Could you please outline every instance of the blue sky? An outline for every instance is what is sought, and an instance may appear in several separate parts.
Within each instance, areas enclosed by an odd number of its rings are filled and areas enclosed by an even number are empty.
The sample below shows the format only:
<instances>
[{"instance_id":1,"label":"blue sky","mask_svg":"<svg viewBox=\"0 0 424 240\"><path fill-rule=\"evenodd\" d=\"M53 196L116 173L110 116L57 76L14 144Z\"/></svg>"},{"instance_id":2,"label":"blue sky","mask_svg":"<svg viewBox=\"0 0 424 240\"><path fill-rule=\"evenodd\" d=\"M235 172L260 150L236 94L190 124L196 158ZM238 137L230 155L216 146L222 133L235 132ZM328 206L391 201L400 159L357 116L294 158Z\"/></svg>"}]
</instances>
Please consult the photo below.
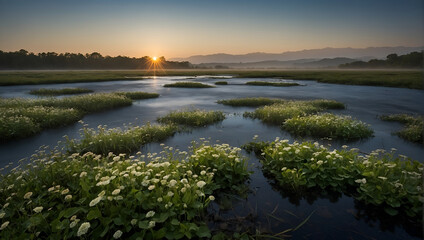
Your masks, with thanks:
<instances>
[{"instance_id":1,"label":"blue sky","mask_svg":"<svg viewBox=\"0 0 424 240\"><path fill-rule=\"evenodd\" d=\"M332 0L266 1L251 1L247 0L223 1L185 0L155 1L95 0L91 1L29 0L0 0L0 51L14 51L22 48L34 52L52 51L59 52L90 52L97 51L105 55L123 55L132 56L157 55L169 57L183 57L198 54L224 53L240 54L252 52L279 52L328 47L354 47L358 48L384 46L424 46L424 40L424 0L382 1L373 0L337 1Z\"/></svg>"}]
</instances>

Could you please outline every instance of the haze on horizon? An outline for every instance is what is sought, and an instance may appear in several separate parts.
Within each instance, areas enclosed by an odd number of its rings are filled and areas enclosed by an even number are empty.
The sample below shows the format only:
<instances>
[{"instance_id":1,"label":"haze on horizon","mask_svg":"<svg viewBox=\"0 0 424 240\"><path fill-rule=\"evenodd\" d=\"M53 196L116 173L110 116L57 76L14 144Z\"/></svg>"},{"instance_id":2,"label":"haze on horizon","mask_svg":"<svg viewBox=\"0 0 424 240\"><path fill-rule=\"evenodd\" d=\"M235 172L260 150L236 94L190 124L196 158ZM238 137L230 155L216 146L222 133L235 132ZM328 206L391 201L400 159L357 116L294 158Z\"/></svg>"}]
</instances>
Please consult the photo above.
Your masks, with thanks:
<instances>
[{"instance_id":1,"label":"haze on horizon","mask_svg":"<svg viewBox=\"0 0 424 240\"><path fill-rule=\"evenodd\" d=\"M96 52L112 56L122 55L134 57L151 56L164 56L168 58L219 53L240 54L255 52L279 53L287 51L331 47L337 48L346 47L360 48L386 46L424 46L424 2L420 0L377 0L373 1L365 0L348 1L326 0L319 1L309 0L302 1L270 0L259 1L249 0L241 0L227 1L223 0L207 1L186 0L182 1L169 0L159 1L114 0L72 1L42 0L36 1L28 0L0 1L0 51L14 51L25 49L31 52L60 52L87 53Z\"/></svg>"}]
</instances>

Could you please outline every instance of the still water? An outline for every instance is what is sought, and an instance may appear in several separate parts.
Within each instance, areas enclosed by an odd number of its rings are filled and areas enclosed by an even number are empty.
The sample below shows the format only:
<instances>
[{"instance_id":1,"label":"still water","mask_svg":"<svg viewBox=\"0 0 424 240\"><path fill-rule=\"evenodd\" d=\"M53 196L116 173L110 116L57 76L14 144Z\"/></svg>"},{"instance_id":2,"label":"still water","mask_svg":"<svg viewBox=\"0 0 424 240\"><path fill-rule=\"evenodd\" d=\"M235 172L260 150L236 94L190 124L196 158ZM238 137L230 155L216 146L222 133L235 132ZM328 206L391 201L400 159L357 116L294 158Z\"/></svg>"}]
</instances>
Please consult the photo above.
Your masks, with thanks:
<instances>
[{"instance_id":1,"label":"still water","mask_svg":"<svg viewBox=\"0 0 424 240\"><path fill-rule=\"evenodd\" d=\"M226 143L238 147L251 140L254 135L259 135L259 140L273 140L278 137L292 141L298 140L276 126L266 125L257 120L242 118L244 111L254 111L252 107L232 107L216 104L216 100L246 97L269 97L301 100L323 98L336 100L344 103L348 109L331 111L338 114L346 114L371 125L374 131L374 137L364 140L352 142L320 142L330 147L338 149L344 144L369 152L379 148L389 150L395 147L402 154L424 163L424 149L422 145L407 142L390 133L402 128L402 124L382 121L377 116L385 114L407 113L424 115L424 91L395 88L326 84L313 81L295 81L305 86L287 87L249 86L243 84L248 81L278 81L274 79L245 79L241 78L227 79L229 85L201 89L179 88L163 88L164 84L180 81L195 81L211 84L222 79L212 79L207 76L199 76L194 79L183 77L158 77L149 79L88 83L59 84L49 85L0 87L0 97L14 97L35 98L27 93L33 89L48 88L81 87L91 89L96 92L135 91L155 92L160 94L160 98L136 101L131 106L85 116L82 120L92 128L100 124L110 127L119 127L131 123L140 125L149 122L154 122L157 117L165 115L170 111L185 108L195 108L224 111L228 117L220 123L209 127L195 129L189 133L179 133L163 142L167 145L186 151L191 141L209 137L211 142ZM260 162L255 156L244 153L249 159L249 163L253 174L249 182L250 193L238 199L232 199L233 204L231 208L224 211L216 205L211 205L210 212L217 215L208 225L214 228L235 230L239 228L242 231L248 228L277 233L296 226L313 213L308 221L298 230L289 234L298 239L422 239L422 226L417 226L405 219L389 217L344 195L335 196L322 194L306 196L292 196L278 189L262 174ZM66 135L72 138L79 138L78 131L82 126L78 123L65 127L47 130L36 136L0 145L0 168L10 162L15 163L20 159L28 157L42 145L54 146ZM140 148L145 152L160 152L161 148L158 143L152 143Z\"/></svg>"}]
</instances>

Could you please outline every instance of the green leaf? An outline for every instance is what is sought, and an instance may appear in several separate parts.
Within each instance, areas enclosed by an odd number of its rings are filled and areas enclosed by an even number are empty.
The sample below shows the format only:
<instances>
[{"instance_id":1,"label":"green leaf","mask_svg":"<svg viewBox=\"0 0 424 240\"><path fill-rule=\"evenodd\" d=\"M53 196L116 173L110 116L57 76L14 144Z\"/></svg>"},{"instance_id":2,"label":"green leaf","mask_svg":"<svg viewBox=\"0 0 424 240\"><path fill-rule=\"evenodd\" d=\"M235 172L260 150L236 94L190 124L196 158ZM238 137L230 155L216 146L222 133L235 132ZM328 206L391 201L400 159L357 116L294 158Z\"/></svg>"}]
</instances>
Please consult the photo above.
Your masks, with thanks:
<instances>
[{"instance_id":1,"label":"green leaf","mask_svg":"<svg viewBox=\"0 0 424 240\"><path fill-rule=\"evenodd\" d=\"M98 218L102 217L101 212L97 209L99 208L95 208L91 210L90 211L87 215L87 220L97 219Z\"/></svg>"},{"instance_id":2,"label":"green leaf","mask_svg":"<svg viewBox=\"0 0 424 240\"><path fill-rule=\"evenodd\" d=\"M398 210L388 207L386 207L385 209L384 207L385 212L390 215L393 216L394 216L398 214Z\"/></svg>"},{"instance_id":3,"label":"green leaf","mask_svg":"<svg viewBox=\"0 0 424 240\"><path fill-rule=\"evenodd\" d=\"M209 228L206 226L200 226L196 232L197 236L201 238L208 238L208 240L211 236L211 234Z\"/></svg>"},{"instance_id":4,"label":"green leaf","mask_svg":"<svg viewBox=\"0 0 424 240\"><path fill-rule=\"evenodd\" d=\"M160 223L164 222L168 219L169 215L169 213L167 212L163 212L165 213L160 213L158 216L153 218L154 221L158 223Z\"/></svg>"},{"instance_id":5,"label":"green leaf","mask_svg":"<svg viewBox=\"0 0 424 240\"><path fill-rule=\"evenodd\" d=\"M179 225L180 224L179 220L174 218L174 219L171 220L171 224L174 225Z\"/></svg>"},{"instance_id":6,"label":"green leaf","mask_svg":"<svg viewBox=\"0 0 424 240\"><path fill-rule=\"evenodd\" d=\"M119 218L114 218L113 221L115 224L116 225L120 226L118 225L124 225L124 224L121 218L117 217Z\"/></svg>"},{"instance_id":7,"label":"green leaf","mask_svg":"<svg viewBox=\"0 0 424 240\"><path fill-rule=\"evenodd\" d=\"M60 212L59 217L60 218L62 217L69 218L74 215L76 215L78 212L83 211L81 212L86 212L86 210L84 208L80 207L76 207L72 208L69 208Z\"/></svg>"},{"instance_id":8,"label":"green leaf","mask_svg":"<svg viewBox=\"0 0 424 240\"><path fill-rule=\"evenodd\" d=\"M148 221L146 220L142 221L138 221L140 222L138 224L139 228L144 229L148 229L149 225Z\"/></svg>"}]
</instances>

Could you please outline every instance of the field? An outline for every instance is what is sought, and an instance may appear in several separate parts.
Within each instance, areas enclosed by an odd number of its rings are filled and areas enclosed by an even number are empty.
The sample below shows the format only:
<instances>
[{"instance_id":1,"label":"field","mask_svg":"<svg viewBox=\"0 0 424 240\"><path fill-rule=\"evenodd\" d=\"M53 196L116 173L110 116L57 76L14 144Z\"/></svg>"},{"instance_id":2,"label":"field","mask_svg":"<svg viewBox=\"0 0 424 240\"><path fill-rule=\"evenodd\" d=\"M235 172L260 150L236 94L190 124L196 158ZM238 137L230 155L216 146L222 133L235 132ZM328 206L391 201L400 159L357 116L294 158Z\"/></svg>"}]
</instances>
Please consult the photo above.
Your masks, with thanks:
<instances>
[{"instance_id":1,"label":"field","mask_svg":"<svg viewBox=\"0 0 424 240\"><path fill-rule=\"evenodd\" d=\"M399 70L371 70L367 71L361 70L356 71L354 70L168 70L155 72L156 76L187 76L210 75L231 75L242 78L279 78L299 80L315 80L319 82L327 83L356 85L379 86L395 87L417 89L424 89L423 75L421 71L417 70L413 71ZM4 86L28 84L63 83L90 82L140 79L143 77L152 77L153 71L137 70L133 71L52 71L48 72L38 71L33 72L29 71L6 71L0 72L0 86Z\"/></svg>"}]
</instances>

